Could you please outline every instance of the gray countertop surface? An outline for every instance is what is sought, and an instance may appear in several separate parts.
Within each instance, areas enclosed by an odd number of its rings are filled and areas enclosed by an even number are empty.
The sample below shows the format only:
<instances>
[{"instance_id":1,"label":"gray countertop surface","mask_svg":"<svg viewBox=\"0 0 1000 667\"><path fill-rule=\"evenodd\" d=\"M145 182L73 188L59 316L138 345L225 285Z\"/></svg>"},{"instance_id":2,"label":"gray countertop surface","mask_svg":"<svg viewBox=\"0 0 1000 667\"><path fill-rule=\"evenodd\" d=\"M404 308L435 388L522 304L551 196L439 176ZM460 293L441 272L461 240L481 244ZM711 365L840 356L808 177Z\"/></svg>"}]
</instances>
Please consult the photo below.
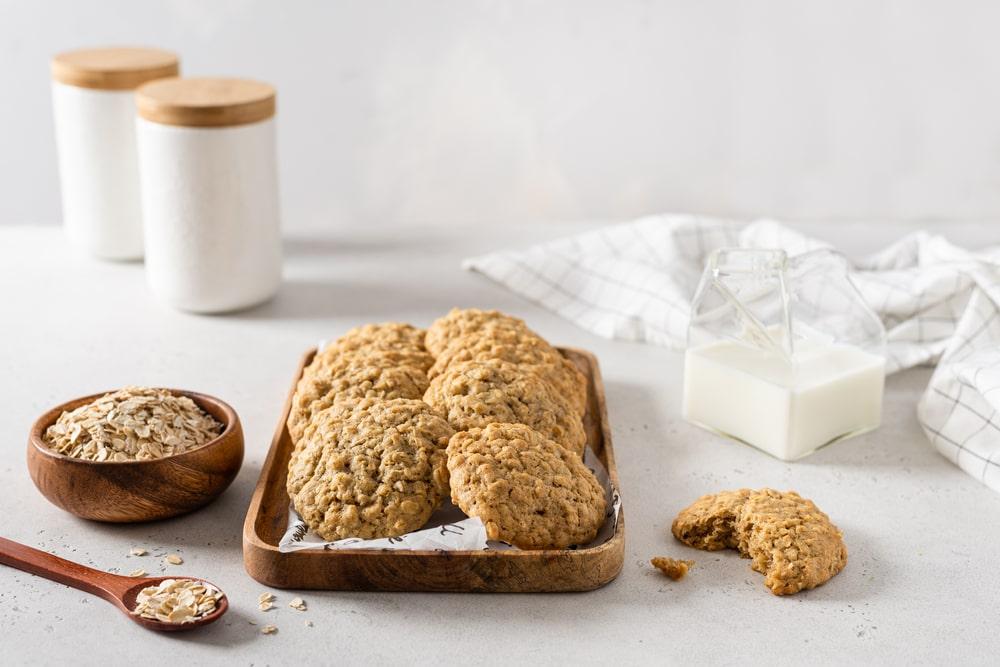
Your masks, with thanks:
<instances>
[{"instance_id":1,"label":"gray countertop surface","mask_svg":"<svg viewBox=\"0 0 1000 667\"><path fill-rule=\"evenodd\" d=\"M0 646L17 663L132 664L258 664L591 663L991 663L1000 655L1000 634L996 630L1000 584L1000 498L936 453L915 420L915 405L929 377L929 369L915 369L888 378L881 429L829 447L797 464L785 463L694 428L679 418L682 356L667 349L600 339L458 267L463 257L564 235L581 226L515 225L453 232L431 225L420 228L375 228L286 239L286 280L275 301L228 316L194 316L171 311L148 295L141 264L103 263L78 255L58 228L0 228L0 323L0 534L105 571L191 574L215 581L228 593L232 611L215 626L178 638L145 632L98 598L13 569L0 566ZM523 317L552 342L594 350L602 365L627 521L625 566L617 580L590 593L527 595L301 592L309 611L288 609L294 591L278 591L275 611L258 612L256 598L266 589L244 573L240 538L244 515L300 355L307 347L359 323L403 319L423 326L455 305L500 308ZM151 524L111 525L82 521L52 506L32 487L23 455L29 425L41 412L66 399L128 384L184 387L216 395L237 408L246 432L246 460L237 481L217 502L188 516ZM786 598L775 598L735 552L699 553L674 542L668 529L675 512L702 494L732 487L793 488L816 501L842 529L851 555L846 570L822 588ZM878 249L914 225L811 225L804 227L854 253ZM687 579L672 583L648 566L655 554L695 559L697 564ZM967 224L937 227L959 244L976 245L999 240L994 226ZM159 557L128 555L131 547L183 555L183 566L166 566ZM279 627L273 636L258 632L267 622Z\"/></svg>"}]
</instances>

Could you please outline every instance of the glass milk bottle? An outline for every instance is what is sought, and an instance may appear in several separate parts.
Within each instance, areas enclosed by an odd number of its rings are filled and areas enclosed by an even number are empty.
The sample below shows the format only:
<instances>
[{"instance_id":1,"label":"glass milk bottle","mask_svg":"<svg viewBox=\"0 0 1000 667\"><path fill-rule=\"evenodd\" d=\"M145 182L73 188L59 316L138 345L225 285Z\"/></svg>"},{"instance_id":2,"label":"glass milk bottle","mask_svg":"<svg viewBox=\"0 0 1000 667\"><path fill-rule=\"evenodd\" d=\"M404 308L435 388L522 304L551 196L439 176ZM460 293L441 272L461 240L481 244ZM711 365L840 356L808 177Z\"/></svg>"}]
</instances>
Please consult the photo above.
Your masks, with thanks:
<instances>
[{"instance_id":1,"label":"glass milk bottle","mask_svg":"<svg viewBox=\"0 0 1000 667\"><path fill-rule=\"evenodd\" d=\"M849 278L847 260L834 250L820 249L789 258L783 250L721 249L711 254L693 302L685 361L683 411L686 420L725 436L747 443L783 460L797 460L829 443L874 429L880 424L884 377L884 326L868 306Z\"/></svg>"},{"instance_id":2,"label":"glass milk bottle","mask_svg":"<svg viewBox=\"0 0 1000 667\"><path fill-rule=\"evenodd\" d=\"M65 230L73 242L96 257L112 260L133 260L143 258L143 245L138 166L136 152L134 90L145 82L178 75L178 57L171 52L146 48L101 48L81 50L59 54L51 61L53 107Z\"/></svg>"},{"instance_id":3,"label":"glass milk bottle","mask_svg":"<svg viewBox=\"0 0 1000 667\"><path fill-rule=\"evenodd\" d=\"M235 79L172 79L149 83L136 92L140 173L146 241L146 277L153 293L168 304L185 311L209 313L232 311L260 303L274 296L281 281L281 252L275 130L276 90L264 83Z\"/></svg>"}]
</instances>

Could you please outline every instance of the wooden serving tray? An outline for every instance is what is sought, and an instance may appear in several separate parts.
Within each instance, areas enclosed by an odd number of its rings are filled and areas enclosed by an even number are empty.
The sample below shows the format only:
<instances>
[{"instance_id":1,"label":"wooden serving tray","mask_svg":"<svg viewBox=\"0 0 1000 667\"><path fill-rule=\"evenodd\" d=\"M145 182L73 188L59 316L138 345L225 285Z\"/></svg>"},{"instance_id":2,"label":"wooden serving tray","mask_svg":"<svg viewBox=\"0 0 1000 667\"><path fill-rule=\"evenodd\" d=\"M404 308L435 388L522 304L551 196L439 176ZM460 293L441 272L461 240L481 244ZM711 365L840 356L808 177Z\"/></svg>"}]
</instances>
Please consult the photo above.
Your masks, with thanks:
<instances>
[{"instance_id":1,"label":"wooden serving tray","mask_svg":"<svg viewBox=\"0 0 1000 667\"><path fill-rule=\"evenodd\" d=\"M620 573L624 558L624 514L620 512L614 536L600 546L571 550L439 551L435 550L393 551L374 549L342 550L302 550L282 554L277 545L287 526L289 499L285 487L287 467L292 447L286 424L294 389L316 349L307 352L300 364L249 507L243 530L244 565L248 573L262 584L277 588L378 591L525 592L591 591L610 582ZM586 374L588 386L588 406L584 421L589 443L607 469L614 486L620 489L600 372L595 356L585 350L561 348L561 352Z\"/></svg>"}]
</instances>

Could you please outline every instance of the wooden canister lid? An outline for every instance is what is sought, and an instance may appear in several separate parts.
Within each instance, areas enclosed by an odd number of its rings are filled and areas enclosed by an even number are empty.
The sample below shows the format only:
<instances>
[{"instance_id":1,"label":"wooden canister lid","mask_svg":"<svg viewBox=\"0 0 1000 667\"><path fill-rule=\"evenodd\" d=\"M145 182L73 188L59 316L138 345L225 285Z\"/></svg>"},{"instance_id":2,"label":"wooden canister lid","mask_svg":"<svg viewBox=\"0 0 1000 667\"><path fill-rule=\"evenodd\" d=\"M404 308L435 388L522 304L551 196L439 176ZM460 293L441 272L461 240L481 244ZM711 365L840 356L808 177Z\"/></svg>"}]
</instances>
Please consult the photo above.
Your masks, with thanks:
<instances>
[{"instance_id":1,"label":"wooden canister lid","mask_svg":"<svg viewBox=\"0 0 1000 667\"><path fill-rule=\"evenodd\" d=\"M179 62L177 55L171 52L159 49L135 47L114 47L77 50L56 55L51 62L52 79L61 83L78 87L108 90L132 90L147 82L161 78L178 76Z\"/></svg>"},{"instance_id":2,"label":"wooden canister lid","mask_svg":"<svg viewBox=\"0 0 1000 667\"><path fill-rule=\"evenodd\" d=\"M173 78L149 82L136 91L136 100L138 112L143 119L162 124L193 127L214 127L244 125L265 120L275 115L276 101L276 91L271 85L251 80L212 78Z\"/></svg>"}]
</instances>

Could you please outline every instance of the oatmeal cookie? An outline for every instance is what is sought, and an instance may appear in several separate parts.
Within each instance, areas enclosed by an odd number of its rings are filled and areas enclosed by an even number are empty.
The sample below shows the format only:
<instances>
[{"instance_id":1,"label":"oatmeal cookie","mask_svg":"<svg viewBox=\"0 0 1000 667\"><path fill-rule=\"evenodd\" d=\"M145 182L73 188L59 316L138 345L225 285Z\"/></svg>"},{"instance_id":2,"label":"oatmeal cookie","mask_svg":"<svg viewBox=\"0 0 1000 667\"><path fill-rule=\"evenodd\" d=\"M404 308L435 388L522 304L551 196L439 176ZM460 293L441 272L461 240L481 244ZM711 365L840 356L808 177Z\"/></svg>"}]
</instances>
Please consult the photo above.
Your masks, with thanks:
<instances>
[{"instance_id":1,"label":"oatmeal cookie","mask_svg":"<svg viewBox=\"0 0 1000 667\"><path fill-rule=\"evenodd\" d=\"M653 557L650 562L653 566L659 570L666 576L675 581L677 581L685 577L689 570L694 564L694 560L682 560L665 557Z\"/></svg>"},{"instance_id":2,"label":"oatmeal cookie","mask_svg":"<svg viewBox=\"0 0 1000 667\"><path fill-rule=\"evenodd\" d=\"M453 363L483 359L498 359L512 363L535 364L551 363L552 359L559 355L558 351L540 337L533 333L509 329L497 329L489 331L474 331L449 338L446 345L435 355L435 361L427 374L432 378L443 372Z\"/></svg>"},{"instance_id":3,"label":"oatmeal cookie","mask_svg":"<svg viewBox=\"0 0 1000 667\"><path fill-rule=\"evenodd\" d=\"M369 352L363 356L344 355L331 359L329 364L320 367L300 379L294 394L287 424L292 441L297 442L301 437L312 416L340 401L349 399L372 398L394 399L398 398L421 399L428 386L427 375L417 368L399 364L399 360L392 352Z\"/></svg>"},{"instance_id":4,"label":"oatmeal cookie","mask_svg":"<svg viewBox=\"0 0 1000 667\"><path fill-rule=\"evenodd\" d=\"M421 528L449 491L445 446L454 432L447 422L422 401L403 399L384 400L366 398L353 403L339 403L317 414L292 456L288 469L287 490L295 508L312 530L328 541L350 537L369 538L396 536Z\"/></svg>"},{"instance_id":5,"label":"oatmeal cookie","mask_svg":"<svg viewBox=\"0 0 1000 667\"><path fill-rule=\"evenodd\" d=\"M736 523L736 532L739 536L739 550L752 559L751 568L765 575L765 584L775 595L786 595L813 588L825 582L840 572L847 563L847 552L841 532L815 504L792 491L782 493L771 489L763 489L751 494L742 509Z\"/></svg>"},{"instance_id":6,"label":"oatmeal cookie","mask_svg":"<svg viewBox=\"0 0 1000 667\"><path fill-rule=\"evenodd\" d=\"M494 423L523 423L581 457L586 443L586 435L581 420L571 405L552 386L530 371L508 362L488 360L456 364L433 380L424 396L425 401L444 415L456 430L461 431Z\"/></svg>"},{"instance_id":7,"label":"oatmeal cookie","mask_svg":"<svg viewBox=\"0 0 1000 667\"><path fill-rule=\"evenodd\" d=\"M504 541L524 549L563 548L593 541L605 519L606 501L604 489L579 457L524 424L494 424L458 433L451 438L447 449L452 499L467 515L479 517L485 525L488 539Z\"/></svg>"},{"instance_id":8,"label":"oatmeal cookie","mask_svg":"<svg viewBox=\"0 0 1000 667\"><path fill-rule=\"evenodd\" d=\"M425 338L426 349L435 356L441 353L454 338L468 334L482 335L498 331L509 331L525 335L535 335L521 319L507 315L496 310L464 309L453 308L447 315L438 319L428 328Z\"/></svg>"},{"instance_id":9,"label":"oatmeal cookie","mask_svg":"<svg viewBox=\"0 0 1000 667\"><path fill-rule=\"evenodd\" d=\"M558 392L569 400L577 414L581 416L586 412L587 389L585 376L576 366L545 340L534 334L502 329L483 333L472 333L454 337L437 356L428 373L431 379L444 372L452 365L470 361L498 360L516 364L531 370L554 386Z\"/></svg>"},{"instance_id":10,"label":"oatmeal cookie","mask_svg":"<svg viewBox=\"0 0 1000 667\"><path fill-rule=\"evenodd\" d=\"M395 366L413 366L425 373L433 363L433 356L428 353L423 343L424 331L406 323L388 322L379 324L367 324L350 330L317 354L306 370L306 374L310 374L323 367L331 364L345 356L366 357L372 354L388 355L393 358Z\"/></svg>"},{"instance_id":11,"label":"oatmeal cookie","mask_svg":"<svg viewBox=\"0 0 1000 667\"><path fill-rule=\"evenodd\" d=\"M783 493L770 489L755 490L742 489L704 496L679 513L672 526L672 532L677 539L696 548L711 550L726 548L737 549L743 557L752 559L751 568L765 575L765 585L776 595L791 594L820 585L839 573L847 563L847 551L840 531L816 505L793 491Z\"/></svg>"},{"instance_id":12,"label":"oatmeal cookie","mask_svg":"<svg viewBox=\"0 0 1000 667\"><path fill-rule=\"evenodd\" d=\"M369 349L376 350L390 350L420 352L426 352L423 341L426 334L424 330L406 323L394 322L387 322L376 324L367 324L353 328L336 340L335 344L343 350Z\"/></svg>"},{"instance_id":13,"label":"oatmeal cookie","mask_svg":"<svg viewBox=\"0 0 1000 667\"><path fill-rule=\"evenodd\" d=\"M725 491L715 494L704 495L679 513L672 523L672 532L675 538L688 545L702 550L713 551L729 548L735 549L738 545L738 538L734 532L736 520L740 510L751 492L748 488L732 491Z\"/></svg>"}]
</instances>

